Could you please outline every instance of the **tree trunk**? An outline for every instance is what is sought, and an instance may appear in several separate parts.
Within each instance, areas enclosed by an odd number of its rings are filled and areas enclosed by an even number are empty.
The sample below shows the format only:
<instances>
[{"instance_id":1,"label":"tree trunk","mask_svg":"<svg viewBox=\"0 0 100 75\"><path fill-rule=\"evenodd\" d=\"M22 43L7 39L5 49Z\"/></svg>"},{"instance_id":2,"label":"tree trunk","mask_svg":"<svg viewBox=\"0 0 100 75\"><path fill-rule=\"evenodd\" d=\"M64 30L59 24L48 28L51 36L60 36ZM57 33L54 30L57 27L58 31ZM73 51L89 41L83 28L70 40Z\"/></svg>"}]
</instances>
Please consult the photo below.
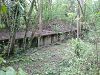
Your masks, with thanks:
<instances>
[{"instance_id":1,"label":"tree trunk","mask_svg":"<svg viewBox=\"0 0 100 75\"><path fill-rule=\"evenodd\" d=\"M80 32L79 33L80 24L79 20L80 16L80 12L79 7L78 5L77 12L77 39L79 39L79 34Z\"/></svg>"},{"instance_id":2,"label":"tree trunk","mask_svg":"<svg viewBox=\"0 0 100 75\"><path fill-rule=\"evenodd\" d=\"M49 20L52 19L52 0L48 0L48 14Z\"/></svg>"},{"instance_id":3,"label":"tree trunk","mask_svg":"<svg viewBox=\"0 0 100 75\"><path fill-rule=\"evenodd\" d=\"M29 21L30 21L30 18L33 10L34 2L35 2L35 0L32 1L31 6L29 12L28 12L28 16L26 17L26 15L24 16L24 19L25 19L26 29L25 29L25 35L23 40L23 47L25 51L27 47L26 47L27 46L26 40L27 40L27 32L28 32ZM28 18L27 17L28 17Z\"/></svg>"},{"instance_id":4,"label":"tree trunk","mask_svg":"<svg viewBox=\"0 0 100 75\"><path fill-rule=\"evenodd\" d=\"M16 4L12 13L13 17L12 15L12 21L14 22L11 22L12 25L10 29L11 29L10 33L11 31L9 42L10 42L8 50L8 57L9 55L14 53L14 47L15 49L14 45L15 47L15 41L16 33L16 29L18 21L18 16L19 18L18 14L19 16L18 11L18 5ZM11 19L10 18L10 20L11 20ZM9 20L9 22L10 22L10 21Z\"/></svg>"},{"instance_id":5,"label":"tree trunk","mask_svg":"<svg viewBox=\"0 0 100 75\"><path fill-rule=\"evenodd\" d=\"M39 22L38 26L39 30L38 43L38 48L40 45L41 38L42 26L42 10L43 0L39 0L38 3L38 12L39 18Z\"/></svg>"},{"instance_id":6,"label":"tree trunk","mask_svg":"<svg viewBox=\"0 0 100 75\"><path fill-rule=\"evenodd\" d=\"M83 9L82 9L84 1L85 0L77 0L78 4L77 11L77 39L79 39L79 36L81 32L81 26L80 21L81 17L85 16L84 15Z\"/></svg>"}]
</instances>

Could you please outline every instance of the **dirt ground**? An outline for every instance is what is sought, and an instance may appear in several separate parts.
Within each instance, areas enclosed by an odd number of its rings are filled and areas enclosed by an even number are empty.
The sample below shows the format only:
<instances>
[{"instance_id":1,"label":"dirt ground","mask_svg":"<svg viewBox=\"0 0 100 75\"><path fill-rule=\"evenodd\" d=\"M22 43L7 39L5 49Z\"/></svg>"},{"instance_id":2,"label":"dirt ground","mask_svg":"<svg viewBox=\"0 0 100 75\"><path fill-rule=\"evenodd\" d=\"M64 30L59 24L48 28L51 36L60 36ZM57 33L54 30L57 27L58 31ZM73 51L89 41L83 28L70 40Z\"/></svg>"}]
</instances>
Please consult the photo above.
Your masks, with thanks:
<instances>
[{"instance_id":1,"label":"dirt ground","mask_svg":"<svg viewBox=\"0 0 100 75\"><path fill-rule=\"evenodd\" d=\"M19 67L23 68L29 75L50 75L46 73L48 73L52 71L56 72L60 70L59 69L58 66L59 68L59 63L63 61L65 58L66 57L64 49L67 48L67 44L65 43L61 43L63 44L48 46L49 47L39 48L29 50L25 53L21 54L22 55L17 57L21 60L18 60L17 62L17 58L15 58L15 62L11 65L15 67L15 68ZM57 73L53 75L58 75ZM36 51L36 52L33 51L37 50ZM49 74L52 75L54 74Z\"/></svg>"}]
</instances>

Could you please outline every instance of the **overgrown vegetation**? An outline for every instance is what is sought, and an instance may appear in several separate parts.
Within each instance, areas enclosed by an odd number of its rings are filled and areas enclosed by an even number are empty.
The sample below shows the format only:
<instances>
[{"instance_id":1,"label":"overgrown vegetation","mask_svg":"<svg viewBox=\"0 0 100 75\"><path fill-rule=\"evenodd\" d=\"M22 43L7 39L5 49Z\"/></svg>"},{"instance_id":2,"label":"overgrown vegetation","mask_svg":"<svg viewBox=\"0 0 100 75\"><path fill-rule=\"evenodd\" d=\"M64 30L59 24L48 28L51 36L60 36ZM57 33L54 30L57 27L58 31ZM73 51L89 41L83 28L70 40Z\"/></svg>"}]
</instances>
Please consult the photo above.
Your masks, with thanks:
<instances>
[{"instance_id":1,"label":"overgrown vegetation","mask_svg":"<svg viewBox=\"0 0 100 75\"><path fill-rule=\"evenodd\" d=\"M30 66L28 65L34 66L39 64L34 63L36 62L40 64L42 63L42 71L40 71L39 67L36 71L38 75L100 75L100 49L99 44L100 46L100 1L98 0L0 0L0 75L29 75L22 70L23 69L25 70L25 65ZM53 32L56 33L57 36L50 40L58 39L56 42L57 47L54 46L53 53L51 50L44 53L46 51L40 52L38 55L38 51L43 49L39 48L39 44L41 44L41 39L43 30L52 31L50 28L54 30ZM58 45L59 39L63 38L64 37L59 38L60 34L61 36L66 32L58 32L64 29L61 29L65 27L67 26L69 27L67 31L65 39L66 38L70 38L69 40L67 39L62 40L67 42L63 44L67 45ZM35 74L35 69L33 73L33 68L30 68L32 72L27 71L30 75ZM56 50L57 55L52 55L55 51L56 49L61 49L61 51L57 52ZM54 59L58 61L54 62L51 61L46 63L45 61L53 60L54 57L57 57ZM37 44L38 48L36 49L33 48L33 44ZM19 66L17 69L15 66L19 61L18 67ZM60 60L60 58L61 57L64 60ZM20 32L24 32L21 35ZM55 22L53 24L53 21L57 21ZM53 47L51 46L50 50ZM59 57L59 54L62 55ZM45 33L43 35L47 33L45 31ZM22 69L20 67L21 64ZM13 66L13 67L9 67L9 66ZM16 68L14 69L12 68L14 67ZM47 43L49 40L48 38ZM45 47L47 50L48 48ZM37 53L36 55L33 54ZM75 31L72 30L75 29ZM37 38L37 39L34 38L38 37ZM53 66L50 65L54 64L53 65ZM55 43L50 43L53 44Z\"/></svg>"},{"instance_id":2,"label":"overgrown vegetation","mask_svg":"<svg viewBox=\"0 0 100 75\"><path fill-rule=\"evenodd\" d=\"M93 75L91 74L96 75L97 71L96 70L96 63L97 65L96 60L96 54L93 52L95 52L94 45L91 44L87 42L82 42L84 41L80 40L77 42L77 40L72 39L70 42L70 46L71 46L69 50L71 51L68 51L70 55L69 59L66 61L65 59L61 64L61 74L64 75L78 75L76 74L83 75Z\"/></svg>"},{"instance_id":3,"label":"overgrown vegetation","mask_svg":"<svg viewBox=\"0 0 100 75\"><path fill-rule=\"evenodd\" d=\"M13 67L8 66L6 60L4 60L1 56L0 59L0 75L29 75L20 68L19 69L18 67L16 72L14 68L13 70Z\"/></svg>"}]
</instances>

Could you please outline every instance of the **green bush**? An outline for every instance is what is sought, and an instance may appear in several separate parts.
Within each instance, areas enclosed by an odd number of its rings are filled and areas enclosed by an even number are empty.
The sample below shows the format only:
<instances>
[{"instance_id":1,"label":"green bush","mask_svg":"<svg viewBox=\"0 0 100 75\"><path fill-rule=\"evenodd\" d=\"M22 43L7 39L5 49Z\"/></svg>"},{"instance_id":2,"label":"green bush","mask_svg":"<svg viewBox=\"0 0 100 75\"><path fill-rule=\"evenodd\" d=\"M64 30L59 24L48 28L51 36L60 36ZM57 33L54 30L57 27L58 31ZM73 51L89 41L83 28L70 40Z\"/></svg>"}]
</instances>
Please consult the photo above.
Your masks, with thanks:
<instances>
[{"instance_id":1,"label":"green bush","mask_svg":"<svg viewBox=\"0 0 100 75\"><path fill-rule=\"evenodd\" d=\"M1 64L4 64L5 63L6 64L6 61L2 57L0 57L0 65L2 65L2 66L0 66L0 75L28 75L27 73L23 71L21 68L18 68L18 70L16 72L14 68L9 66L9 67L4 67L4 65ZM2 68L1 68L2 67Z\"/></svg>"},{"instance_id":2,"label":"green bush","mask_svg":"<svg viewBox=\"0 0 100 75\"><path fill-rule=\"evenodd\" d=\"M94 52L94 46L91 44L87 42L82 41L81 39L77 40L78 39L71 39L73 40L69 40L69 44L70 48L69 46L69 52L67 47L65 50L67 51L66 54L68 55L64 61L60 63L60 69L61 75L96 75L96 63L95 65L96 59L95 61L96 57L96 54ZM78 57L76 52L79 52L79 56Z\"/></svg>"},{"instance_id":3,"label":"green bush","mask_svg":"<svg viewBox=\"0 0 100 75\"><path fill-rule=\"evenodd\" d=\"M20 68L19 67L17 71L15 71L12 67L8 67L6 68L2 68L0 71L0 75L29 75L25 72Z\"/></svg>"},{"instance_id":4,"label":"green bush","mask_svg":"<svg viewBox=\"0 0 100 75\"><path fill-rule=\"evenodd\" d=\"M93 47L94 46L90 44L90 43L82 41L81 39L77 40L78 39L73 39L71 40L70 41L70 45L72 46L71 49L74 50L75 54L80 57L83 57L86 53L87 55L88 51L94 50L92 49Z\"/></svg>"},{"instance_id":5,"label":"green bush","mask_svg":"<svg viewBox=\"0 0 100 75\"><path fill-rule=\"evenodd\" d=\"M0 59L0 66L4 61L4 60L1 56Z\"/></svg>"},{"instance_id":6,"label":"green bush","mask_svg":"<svg viewBox=\"0 0 100 75\"><path fill-rule=\"evenodd\" d=\"M0 29L4 29L6 27L5 24L0 24Z\"/></svg>"}]
</instances>

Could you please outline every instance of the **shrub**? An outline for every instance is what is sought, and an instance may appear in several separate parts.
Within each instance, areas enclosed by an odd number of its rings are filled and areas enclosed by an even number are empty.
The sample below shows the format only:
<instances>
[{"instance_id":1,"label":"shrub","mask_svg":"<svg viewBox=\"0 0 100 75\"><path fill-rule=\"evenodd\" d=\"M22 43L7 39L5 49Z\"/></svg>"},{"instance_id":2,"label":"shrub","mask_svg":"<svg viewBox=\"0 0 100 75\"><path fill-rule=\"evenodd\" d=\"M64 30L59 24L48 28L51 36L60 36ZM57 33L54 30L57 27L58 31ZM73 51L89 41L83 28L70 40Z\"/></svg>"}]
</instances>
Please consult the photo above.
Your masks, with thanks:
<instances>
[{"instance_id":1,"label":"shrub","mask_svg":"<svg viewBox=\"0 0 100 75\"><path fill-rule=\"evenodd\" d=\"M0 70L0 75L29 75L25 72L20 68L18 68L18 71L16 71L11 67L6 67L8 68L4 68Z\"/></svg>"},{"instance_id":2,"label":"shrub","mask_svg":"<svg viewBox=\"0 0 100 75\"><path fill-rule=\"evenodd\" d=\"M73 40L69 40L69 46L70 46L68 50L68 48L64 49L66 50L66 55L67 55L65 59L67 60L65 60L62 62L61 62L59 66L60 66L60 71L61 73L59 74L64 75L96 75L96 66L95 62L96 56L94 52L94 48L93 50L94 46L93 45L87 42L82 41L81 39L77 40L78 39L71 39ZM79 56L78 56L76 52L80 53L79 54Z\"/></svg>"},{"instance_id":3,"label":"shrub","mask_svg":"<svg viewBox=\"0 0 100 75\"><path fill-rule=\"evenodd\" d=\"M0 75L29 75L25 72L20 68L19 67L17 71L16 72L14 68L9 66L10 67L3 67L5 66L1 64L6 63L6 62L1 56L0 59L0 65L2 65L0 68ZM1 67L2 67L2 68L1 69Z\"/></svg>"}]
</instances>

